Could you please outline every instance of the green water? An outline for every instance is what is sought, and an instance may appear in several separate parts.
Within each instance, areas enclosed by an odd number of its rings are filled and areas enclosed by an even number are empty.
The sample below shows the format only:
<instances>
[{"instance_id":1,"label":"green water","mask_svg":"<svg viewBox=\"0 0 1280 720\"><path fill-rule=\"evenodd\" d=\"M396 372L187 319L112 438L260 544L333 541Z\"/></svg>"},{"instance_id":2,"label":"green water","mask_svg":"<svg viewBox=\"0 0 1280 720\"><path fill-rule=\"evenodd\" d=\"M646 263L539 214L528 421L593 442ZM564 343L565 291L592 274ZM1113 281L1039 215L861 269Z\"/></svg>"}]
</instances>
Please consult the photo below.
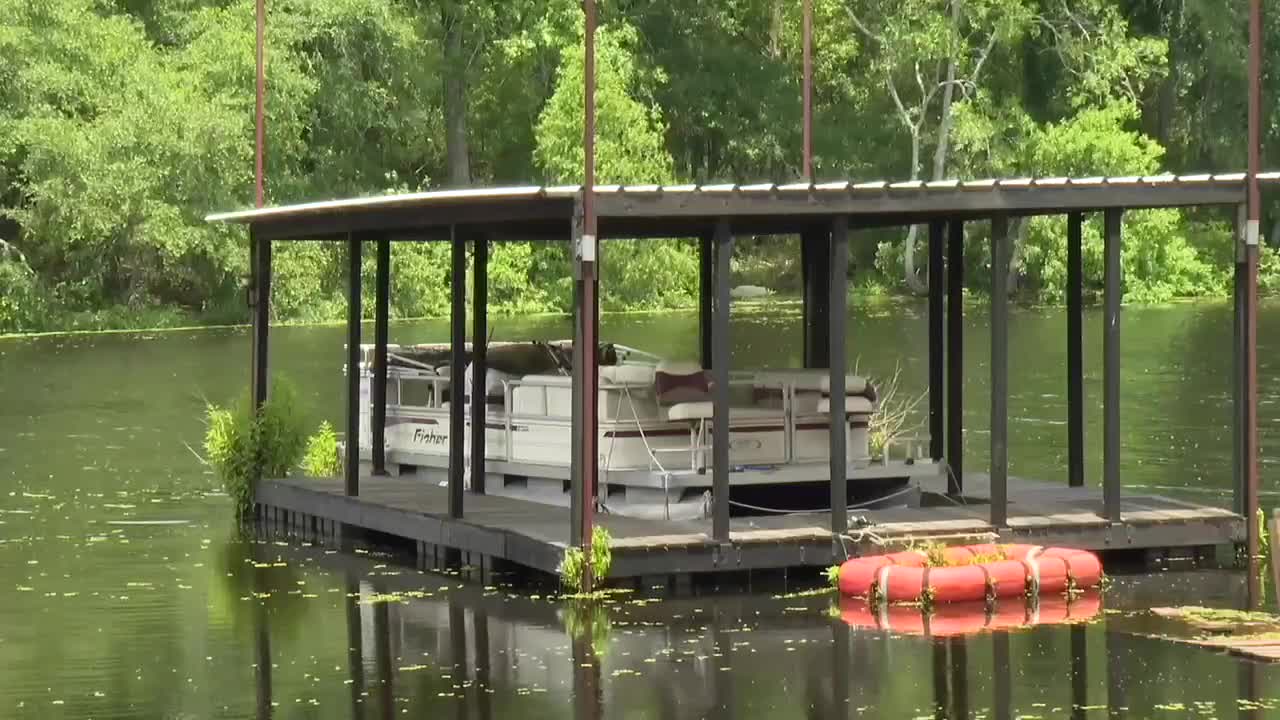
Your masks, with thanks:
<instances>
[{"instance_id":1,"label":"green water","mask_svg":"<svg viewBox=\"0 0 1280 720\"><path fill-rule=\"evenodd\" d=\"M1279 671L1134 633L1142 618L1127 611L1182 602L1234 606L1243 602L1243 575L1227 571L1172 572L1123 579L1103 599L1111 613L1086 626L1050 626L943 642L850 627L828 616L830 597L774 598L783 588L736 590L651 604L614 603L591 618L549 600L416 572L380 555L343 556L287 543L238 541L227 499L197 459L205 400L228 401L244 391L250 345L244 330L0 340L0 718L365 717L829 717L1067 717L1078 703L1077 716L1171 717L1222 717L1280 712ZM1160 490L1222 505L1230 504L1230 308L1218 304L1126 310L1122 330L1123 476L1127 487ZM1023 310L1011 315L1010 472L1037 478L1065 478L1065 318L1060 312ZM902 304L856 310L850 329L850 353L864 373L885 378L899 367L905 396L924 390L926 337L921 307ZM318 419L339 420L342 401L342 328L284 328L273 331L272 366L293 378ZM735 368L797 365L800 356L798 310L789 306L739 313L732 326ZM966 356L967 464L976 471L986 466L988 337L980 307L970 310ZM696 318L680 315L604 317L603 337L672 357L692 357L696 344ZM1100 458L1101 321L1090 313L1086 341L1089 478L1097 479ZM1280 312L1265 308L1260 330L1262 448L1280 417L1270 350ZM497 339L564 337L570 328L560 317L495 321ZM445 322L394 325L392 342L443 341ZM375 593L398 593L390 603L371 603Z\"/></svg>"}]
</instances>

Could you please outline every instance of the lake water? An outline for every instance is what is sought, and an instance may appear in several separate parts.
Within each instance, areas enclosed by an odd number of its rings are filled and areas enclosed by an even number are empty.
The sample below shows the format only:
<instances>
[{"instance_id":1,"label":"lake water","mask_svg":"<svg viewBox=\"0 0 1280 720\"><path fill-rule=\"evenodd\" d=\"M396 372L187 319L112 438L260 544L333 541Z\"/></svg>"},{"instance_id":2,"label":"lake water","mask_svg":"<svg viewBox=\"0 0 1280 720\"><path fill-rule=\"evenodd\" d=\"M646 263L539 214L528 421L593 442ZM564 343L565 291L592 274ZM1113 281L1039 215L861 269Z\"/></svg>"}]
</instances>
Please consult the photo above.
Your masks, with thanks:
<instances>
[{"instance_id":1,"label":"lake water","mask_svg":"<svg viewBox=\"0 0 1280 720\"><path fill-rule=\"evenodd\" d=\"M376 551L349 556L294 544L240 539L227 499L197 457L205 401L227 402L245 392L249 346L247 330L0 339L0 718L406 717L939 717L1261 717L1280 712L1280 670L1164 640L1142 609L1181 602L1234 607L1243 603L1244 575L1218 569L1121 577L1096 606L1075 606L1090 622L938 640L850 627L832 596L786 595L813 586L813 581L652 601L623 596L595 611L564 604L527 589L488 588L453 577L419 573ZM1230 307L1203 304L1125 311L1122 332L1123 477L1126 486L1230 504ZM1014 474L1065 481L1065 315L1056 311L1018 310L1010 318L1010 468ZM885 378L899 368L906 395L924 389L926 338L921 306L889 303L851 312L850 351L862 373ZM294 379L317 421L341 417L343 328L274 329L272 367ZM732 351L735 368L797 365L800 357L799 308L787 305L734 311ZM672 357L694 356L697 318L687 314L605 316L603 337ZM986 466L988 344L984 313L977 305L969 311L966 357L967 468ZM1100 475L1101 317L1086 316L1089 482ZM1261 430L1264 453L1280 415L1272 356L1280 310L1268 306L1260 317ZM570 330L564 318L495 319L496 339L564 337ZM445 340L445 322L394 324L393 343ZM1263 461L1264 488L1274 466Z\"/></svg>"}]
</instances>

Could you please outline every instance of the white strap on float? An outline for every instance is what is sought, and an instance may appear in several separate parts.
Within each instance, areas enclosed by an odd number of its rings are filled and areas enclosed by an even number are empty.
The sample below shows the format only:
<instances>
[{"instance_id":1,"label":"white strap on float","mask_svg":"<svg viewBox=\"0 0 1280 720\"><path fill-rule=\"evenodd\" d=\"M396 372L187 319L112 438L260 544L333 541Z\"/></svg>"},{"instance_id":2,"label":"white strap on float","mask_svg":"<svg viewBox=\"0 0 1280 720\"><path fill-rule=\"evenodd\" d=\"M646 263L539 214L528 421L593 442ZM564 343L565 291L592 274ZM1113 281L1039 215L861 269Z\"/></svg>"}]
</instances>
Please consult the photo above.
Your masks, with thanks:
<instances>
[{"instance_id":1,"label":"white strap on float","mask_svg":"<svg viewBox=\"0 0 1280 720\"><path fill-rule=\"evenodd\" d=\"M887 564L882 566L878 571L876 581L880 596L877 602L877 612L880 625L882 629L889 630L889 620L887 611L888 607L888 582L889 574L892 564Z\"/></svg>"},{"instance_id":2,"label":"white strap on float","mask_svg":"<svg viewBox=\"0 0 1280 720\"><path fill-rule=\"evenodd\" d=\"M1042 546L1035 546L1029 551L1024 559L1024 564L1030 572L1036 593L1039 594L1040 582L1040 570L1037 558L1044 549Z\"/></svg>"}]
</instances>

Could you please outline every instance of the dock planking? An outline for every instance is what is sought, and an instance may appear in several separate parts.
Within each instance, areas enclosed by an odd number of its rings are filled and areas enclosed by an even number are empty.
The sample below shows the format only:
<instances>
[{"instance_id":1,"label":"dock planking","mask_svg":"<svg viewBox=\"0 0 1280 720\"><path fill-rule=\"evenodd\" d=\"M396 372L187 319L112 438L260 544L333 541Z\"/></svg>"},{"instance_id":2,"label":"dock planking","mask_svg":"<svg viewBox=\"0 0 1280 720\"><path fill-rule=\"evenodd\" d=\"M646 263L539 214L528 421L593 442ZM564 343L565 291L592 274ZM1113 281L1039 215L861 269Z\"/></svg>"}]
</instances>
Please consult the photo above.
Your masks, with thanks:
<instances>
[{"instance_id":1,"label":"dock planking","mask_svg":"<svg viewBox=\"0 0 1280 720\"><path fill-rule=\"evenodd\" d=\"M598 519L612 537L613 578L827 566L851 556L877 553L924 541L961 542L1027 542L1071 546L1097 550L1163 550L1179 547L1235 544L1244 541L1244 518L1225 509L1154 495L1131 495L1123 497L1120 523L1107 522L1100 489L1066 486L1010 477L1008 527L997 528L988 522L984 476L975 473L965 477L965 498L943 506L850 511L850 531L838 537L830 534L828 513L732 517L728 543L713 541L710 520L664 521L601 514ZM256 495L260 518L284 522L290 529L326 535L340 527L377 532L413 543L423 552L458 551L466 558L505 562L554 574L570 538L567 508L492 495L466 494L463 519L448 517L448 489L412 475L363 479L358 497L346 497L342 478L296 478L263 481Z\"/></svg>"}]
</instances>

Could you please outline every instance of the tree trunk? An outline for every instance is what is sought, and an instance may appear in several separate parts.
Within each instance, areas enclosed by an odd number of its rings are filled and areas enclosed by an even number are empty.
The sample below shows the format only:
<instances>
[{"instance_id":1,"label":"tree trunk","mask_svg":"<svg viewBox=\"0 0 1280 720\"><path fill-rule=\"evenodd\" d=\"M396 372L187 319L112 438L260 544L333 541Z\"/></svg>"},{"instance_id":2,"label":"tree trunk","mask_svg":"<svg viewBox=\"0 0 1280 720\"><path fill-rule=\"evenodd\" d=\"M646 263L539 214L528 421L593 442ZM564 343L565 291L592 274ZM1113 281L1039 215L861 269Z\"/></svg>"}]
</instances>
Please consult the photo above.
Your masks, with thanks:
<instances>
[{"instance_id":1,"label":"tree trunk","mask_svg":"<svg viewBox=\"0 0 1280 720\"><path fill-rule=\"evenodd\" d=\"M1007 281L1006 286L1010 295L1016 294L1020 289L1020 268L1030 221L1029 216L1016 219L1013 231L1010 235L1013 240L1009 255L1009 262L1007 270Z\"/></svg>"},{"instance_id":2,"label":"tree trunk","mask_svg":"<svg viewBox=\"0 0 1280 720\"><path fill-rule=\"evenodd\" d=\"M444 37L444 75L443 80L447 162L448 166L448 184L453 187L465 187L471 184L467 130L466 84L465 80L466 62L462 39L462 11L457 3L446 3L442 10L442 25Z\"/></svg>"},{"instance_id":3,"label":"tree trunk","mask_svg":"<svg viewBox=\"0 0 1280 720\"><path fill-rule=\"evenodd\" d=\"M918 231L918 225L911 225L904 242L904 281L909 291L914 294L921 295L927 293L927 285L918 275L915 262L916 242ZM911 157L911 181L919 178L920 147L921 143L919 124L912 129Z\"/></svg>"}]
</instances>

